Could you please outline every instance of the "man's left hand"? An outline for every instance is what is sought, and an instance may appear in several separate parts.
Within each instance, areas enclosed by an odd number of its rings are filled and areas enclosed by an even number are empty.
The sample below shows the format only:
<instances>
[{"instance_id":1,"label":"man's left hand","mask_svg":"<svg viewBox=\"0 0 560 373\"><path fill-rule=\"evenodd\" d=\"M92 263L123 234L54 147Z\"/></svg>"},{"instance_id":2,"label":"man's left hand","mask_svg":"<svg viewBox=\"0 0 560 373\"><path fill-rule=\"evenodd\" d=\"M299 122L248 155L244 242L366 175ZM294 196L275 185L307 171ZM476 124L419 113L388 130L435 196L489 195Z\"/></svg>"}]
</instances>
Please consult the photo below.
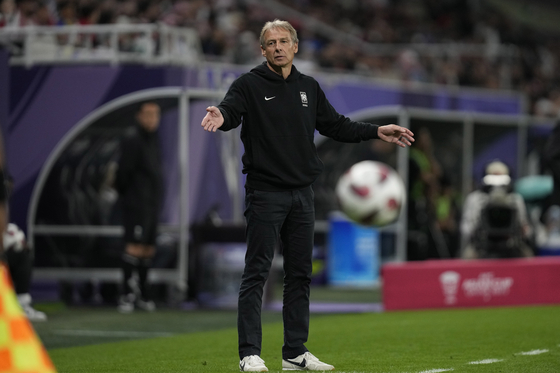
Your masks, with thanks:
<instances>
[{"instance_id":1,"label":"man's left hand","mask_svg":"<svg viewBox=\"0 0 560 373\"><path fill-rule=\"evenodd\" d=\"M394 124L390 124L378 127L378 135L380 139L386 142L394 143L401 147L411 146L414 141L414 133L408 129Z\"/></svg>"}]
</instances>

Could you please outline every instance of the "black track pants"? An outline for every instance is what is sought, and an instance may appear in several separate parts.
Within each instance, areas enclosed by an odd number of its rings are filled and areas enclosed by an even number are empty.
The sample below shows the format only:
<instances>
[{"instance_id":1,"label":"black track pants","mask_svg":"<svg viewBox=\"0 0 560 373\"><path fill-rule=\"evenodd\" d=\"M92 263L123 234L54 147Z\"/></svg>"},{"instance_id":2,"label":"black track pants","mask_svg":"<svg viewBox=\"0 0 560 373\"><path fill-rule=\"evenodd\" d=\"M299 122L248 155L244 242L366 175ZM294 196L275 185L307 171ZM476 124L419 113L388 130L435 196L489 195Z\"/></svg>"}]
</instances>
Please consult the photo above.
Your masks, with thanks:
<instances>
[{"instance_id":1,"label":"black track pants","mask_svg":"<svg viewBox=\"0 0 560 373\"><path fill-rule=\"evenodd\" d=\"M247 250L245 261L245 267L239 292L238 313L239 358L251 355L260 355L262 340L261 316L263 288L268 277L275 249L280 238L283 251L284 267L283 317L284 329L284 344L282 350L283 358L291 358L308 351L304 345L308 338L309 328L309 296L312 267L312 258L314 227L314 197L312 187L297 190L280 192L270 192L247 189L245 203Z\"/></svg>"}]
</instances>

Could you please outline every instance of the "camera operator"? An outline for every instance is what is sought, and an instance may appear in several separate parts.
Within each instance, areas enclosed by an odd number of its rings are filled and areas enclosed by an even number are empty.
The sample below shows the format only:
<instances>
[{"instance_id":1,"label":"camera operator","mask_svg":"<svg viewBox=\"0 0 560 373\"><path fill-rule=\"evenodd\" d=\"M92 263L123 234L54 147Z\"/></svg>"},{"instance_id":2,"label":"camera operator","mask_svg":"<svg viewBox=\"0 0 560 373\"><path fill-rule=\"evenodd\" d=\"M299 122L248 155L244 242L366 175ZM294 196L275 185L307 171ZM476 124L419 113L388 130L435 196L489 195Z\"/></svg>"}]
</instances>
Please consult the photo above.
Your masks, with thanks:
<instances>
[{"instance_id":1,"label":"camera operator","mask_svg":"<svg viewBox=\"0 0 560 373\"><path fill-rule=\"evenodd\" d=\"M512 191L511 180L508 165L496 159L487 165L481 188L470 193L465 200L461 225L461 231L463 246L461 257L467 259L499 257L529 257L534 255L530 245L532 230L528 220L525 203L522 196Z\"/></svg>"}]
</instances>

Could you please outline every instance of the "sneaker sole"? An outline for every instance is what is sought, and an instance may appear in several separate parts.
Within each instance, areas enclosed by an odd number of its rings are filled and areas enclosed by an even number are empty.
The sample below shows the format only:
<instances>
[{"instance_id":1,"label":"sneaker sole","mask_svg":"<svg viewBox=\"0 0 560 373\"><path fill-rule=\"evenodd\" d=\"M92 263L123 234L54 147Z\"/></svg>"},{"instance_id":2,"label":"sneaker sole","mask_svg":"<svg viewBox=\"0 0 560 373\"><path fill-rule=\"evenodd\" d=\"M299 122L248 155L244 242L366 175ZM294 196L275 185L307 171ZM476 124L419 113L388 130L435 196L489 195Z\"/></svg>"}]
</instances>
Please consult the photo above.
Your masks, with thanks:
<instances>
[{"instance_id":1,"label":"sneaker sole","mask_svg":"<svg viewBox=\"0 0 560 373\"><path fill-rule=\"evenodd\" d=\"M242 370L240 369L241 372L249 371L258 372L267 372L269 371L268 368L263 368L265 369L257 370Z\"/></svg>"},{"instance_id":2,"label":"sneaker sole","mask_svg":"<svg viewBox=\"0 0 560 373\"><path fill-rule=\"evenodd\" d=\"M282 370L291 371L299 371L308 370L304 367L294 366L292 367L283 367Z\"/></svg>"},{"instance_id":3,"label":"sneaker sole","mask_svg":"<svg viewBox=\"0 0 560 373\"><path fill-rule=\"evenodd\" d=\"M251 371L254 372L267 372L269 371L267 367L262 368L259 370L245 370L241 368L241 366L239 367L241 372Z\"/></svg>"},{"instance_id":4,"label":"sneaker sole","mask_svg":"<svg viewBox=\"0 0 560 373\"><path fill-rule=\"evenodd\" d=\"M305 367L293 366L295 367L283 367L282 370L289 371L304 371L309 370L311 371L310 369ZM313 369L312 371L329 371L333 371L336 369L334 368L330 369L319 369L317 370Z\"/></svg>"}]
</instances>

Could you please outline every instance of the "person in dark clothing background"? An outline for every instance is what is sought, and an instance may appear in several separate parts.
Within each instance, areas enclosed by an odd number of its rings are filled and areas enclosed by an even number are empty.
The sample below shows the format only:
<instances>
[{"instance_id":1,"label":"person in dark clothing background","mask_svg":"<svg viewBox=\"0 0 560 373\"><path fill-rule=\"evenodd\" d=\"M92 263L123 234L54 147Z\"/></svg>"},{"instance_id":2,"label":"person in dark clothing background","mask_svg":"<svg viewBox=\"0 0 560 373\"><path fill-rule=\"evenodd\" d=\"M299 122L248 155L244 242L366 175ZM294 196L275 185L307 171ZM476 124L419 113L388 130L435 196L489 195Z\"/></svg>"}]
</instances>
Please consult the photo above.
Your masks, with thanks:
<instances>
[{"instance_id":1,"label":"person in dark clothing background","mask_svg":"<svg viewBox=\"0 0 560 373\"><path fill-rule=\"evenodd\" d=\"M560 229L560 118L558 118L550 136L548 137L541 155L542 159L543 172L551 174L553 182L553 188L551 194L543 200L542 212L540 218L541 223L543 223L548 237L546 246L556 247L558 244L557 234Z\"/></svg>"},{"instance_id":2,"label":"person in dark clothing background","mask_svg":"<svg viewBox=\"0 0 560 373\"><path fill-rule=\"evenodd\" d=\"M243 157L243 173L247 174L245 205L247 251L238 302L238 342L241 371L269 371L260 357L262 340L261 315L263 288L268 276L276 245L279 239L282 245L284 264L283 320L284 324L284 344L282 348L282 367L286 370L334 370L333 366L320 361L305 348L309 331L309 304L314 226L314 194L311 186L323 169L314 144L315 130L338 141L355 142L378 139L404 147L414 141L413 134L410 130L393 124L382 126L353 121L337 112L330 104L316 80L299 72L293 64L293 59L298 50L298 40L296 30L286 21L275 20L264 25L260 35L261 51L266 61L234 81L218 107L210 106L201 124L205 131L230 130L242 124L241 137L245 150Z\"/></svg>"},{"instance_id":3,"label":"person in dark clothing background","mask_svg":"<svg viewBox=\"0 0 560 373\"><path fill-rule=\"evenodd\" d=\"M544 170L552 175L553 181L553 189L552 193L545 202L545 205L543 209L543 213L546 214L549 207L555 205L560 207L560 119L558 119L553 130L551 135L548 138L542 153L542 161Z\"/></svg>"},{"instance_id":4,"label":"person in dark clothing background","mask_svg":"<svg viewBox=\"0 0 560 373\"><path fill-rule=\"evenodd\" d=\"M136 307L149 311L155 310L155 305L148 295L148 271L151 265L151 261L155 253L155 246L161 201L163 193L160 144L157 130L160 122L160 106L154 102L147 102L142 104L136 115L137 124L129 135L123 140L121 148L121 156L116 177L116 188L122 198L125 248L122 258L123 278L123 294L120 298L118 310L122 312L132 312ZM133 276L133 272L137 272L137 280Z\"/></svg>"}]
</instances>

